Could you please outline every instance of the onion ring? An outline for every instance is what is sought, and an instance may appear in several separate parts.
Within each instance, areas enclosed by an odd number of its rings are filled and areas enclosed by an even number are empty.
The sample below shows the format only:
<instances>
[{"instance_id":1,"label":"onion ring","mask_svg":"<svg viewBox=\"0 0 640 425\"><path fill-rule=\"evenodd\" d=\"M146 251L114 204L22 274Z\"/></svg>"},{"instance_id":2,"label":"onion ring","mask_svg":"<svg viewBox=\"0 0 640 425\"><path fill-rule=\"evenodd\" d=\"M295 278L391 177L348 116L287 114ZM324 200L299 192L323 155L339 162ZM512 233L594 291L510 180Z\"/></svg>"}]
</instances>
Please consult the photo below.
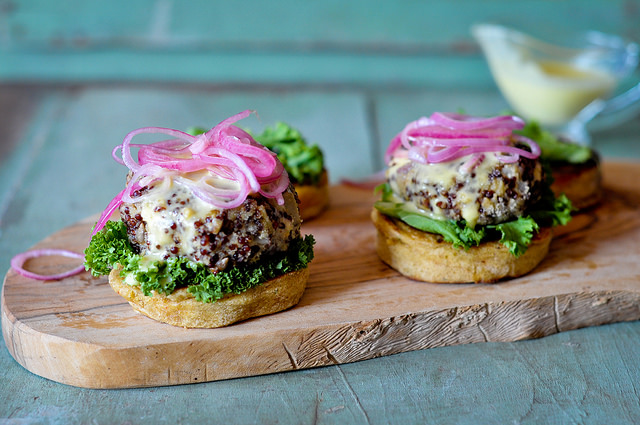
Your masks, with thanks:
<instances>
[{"instance_id":1,"label":"onion ring","mask_svg":"<svg viewBox=\"0 0 640 425\"><path fill-rule=\"evenodd\" d=\"M39 280L60 280L73 275L78 274L85 270L84 264L65 272L52 275L43 275L28 271L23 267L25 262L30 259L46 256L62 256L72 258L84 259L84 255L72 251L61 249L35 249L14 256L11 260L11 267L19 274L28 278Z\"/></svg>"}]
</instances>

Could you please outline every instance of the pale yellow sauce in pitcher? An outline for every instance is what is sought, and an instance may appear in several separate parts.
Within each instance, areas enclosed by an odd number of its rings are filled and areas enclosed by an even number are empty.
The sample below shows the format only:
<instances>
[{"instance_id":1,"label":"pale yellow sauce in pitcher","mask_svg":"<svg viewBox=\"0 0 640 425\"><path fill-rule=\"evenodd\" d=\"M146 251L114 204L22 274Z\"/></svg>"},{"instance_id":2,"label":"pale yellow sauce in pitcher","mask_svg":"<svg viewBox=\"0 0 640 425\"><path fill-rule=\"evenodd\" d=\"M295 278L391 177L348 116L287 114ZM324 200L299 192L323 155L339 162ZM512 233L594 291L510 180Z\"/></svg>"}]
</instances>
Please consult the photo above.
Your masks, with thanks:
<instances>
[{"instance_id":1,"label":"pale yellow sauce in pitcher","mask_svg":"<svg viewBox=\"0 0 640 425\"><path fill-rule=\"evenodd\" d=\"M613 76L600 71L580 69L570 63L550 61L531 62L517 61L503 62L499 59L494 58L492 68L496 82L506 99L518 114L530 119L534 119L545 125L556 125L564 123L571 119L581 110L595 99L606 97L612 92L617 82Z\"/></svg>"}]
</instances>

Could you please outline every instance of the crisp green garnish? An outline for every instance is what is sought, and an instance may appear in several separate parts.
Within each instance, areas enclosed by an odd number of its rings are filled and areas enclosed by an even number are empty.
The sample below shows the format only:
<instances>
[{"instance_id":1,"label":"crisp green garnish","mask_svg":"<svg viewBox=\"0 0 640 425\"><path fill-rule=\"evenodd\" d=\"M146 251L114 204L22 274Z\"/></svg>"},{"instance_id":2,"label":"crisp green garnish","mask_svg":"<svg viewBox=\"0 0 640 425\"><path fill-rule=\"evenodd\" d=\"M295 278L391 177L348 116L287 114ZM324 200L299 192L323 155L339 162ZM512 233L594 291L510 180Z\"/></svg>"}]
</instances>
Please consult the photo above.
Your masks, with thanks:
<instances>
[{"instance_id":1,"label":"crisp green garnish","mask_svg":"<svg viewBox=\"0 0 640 425\"><path fill-rule=\"evenodd\" d=\"M109 221L102 230L94 236L85 252L85 268L96 276L107 274L119 263L122 267L121 276L132 274L145 295L151 296L153 291L158 293L169 294L178 288L185 287L201 302L214 302L229 293L240 293L283 274L305 268L313 258L313 246L315 241L312 235L298 238L293 241L287 251L242 267L237 267L213 274L205 265L181 257L171 258L165 261L147 261L142 257L135 253L127 237L125 224L120 221Z\"/></svg>"},{"instance_id":2,"label":"crisp green garnish","mask_svg":"<svg viewBox=\"0 0 640 425\"><path fill-rule=\"evenodd\" d=\"M208 130L202 127L201 127L193 126L195 127L191 127L187 128L186 133L191 134L189 135L196 136L202 134L208 131Z\"/></svg>"},{"instance_id":3,"label":"crisp green garnish","mask_svg":"<svg viewBox=\"0 0 640 425\"><path fill-rule=\"evenodd\" d=\"M549 194L545 197L537 204L537 208L531 210L530 215L536 222L554 226L561 225L566 225L571 219L571 213L574 209L572 204L568 197L564 193L559 195L560 196L553 197L553 193L549 189Z\"/></svg>"},{"instance_id":4,"label":"crisp green garnish","mask_svg":"<svg viewBox=\"0 0 640 425\"><path fill-rule=\"evenodd\" d=\"M528 216L522 216L515 220L502 223L495 225L489 225L485 227L497 230L501 236L499 242L506 246L513 255L517 257L525 253L532 240L535 233L539 230L539 226L534 219Z\"/></svg>"},{"instance_id":5,"label":"crisp green garnish","mask_svg":"<svg viewBox=\"0 0 640 425\"><path fill-rule=\"evenodd\" d=\"M551 161L565 161L574 164L578 164L583 163L593 157L593 153L591 149L585 146L579 145L575 143L566 142L561 140L552 133L543 129L537 122L533 121L527 122L522 130L516 130L513 132L518 133L535 141L541 147L541 159Z\"/></svg>"},{"instance_id":6,"label":"crisp green garnish","mask_svg":"<svg viewBox=\"0 0 640 425\"><path fill-rule=\"evenodd\" d=\"M473 228L469 227L465 221L443 220L434 219L413 208L408 208L404 202L396 202L393 198L391 189L387 183L383 183L375 189L381 193L381 201L375 202L375 208L384 214L398 219L419 230L441 235L444 240L459 248L468 249L485 241L498 240L507 247L512 254L517 257L523 254L527 249L540 226L544 226L566 224L571 218L572 203L563 195L555 199L551 190L545 191L540 201L526 215L514 220L494 225L478 225Z\"/></svg>"},{"instance_id":7,"label":"crisp green garnish","mask_svg":"<svg viewBox=\"0 0 640 425\"><path fill-rule=\"evenodd\" d=\"M282 122L278 122L272 127L268 127L260 134L253 136L256 140L277 154L278 158L283 164L293 183L304 184L317 184L322 174L324 167L324 158L321 149L315 144L309 145L299 131Z\"/></svg>"},{"instance_id":8,"label":"crisp green garnish","mask_svg":"<svg viewBox=\"0 0 640 425\"><path fill-rule=\"evenodd\" d=\"M268 127L260 134L256 135L252 134L255 140L275 153L287 172L292 183L304 185L314 185L318 184L324 169L324 158L323 153L319 147L315 144L309 145L306 140L299 131L282 122L278 122L272 127ZM192 135L198 135L206 132L207 130L201 127L189 127L186 132Z\"/></svg>"},{"instance_id":9,"label":"crisp green garnish","mask_svg":"<svg viewBox=\"0 0 640 425\"><path fill-rule=\"evenodd\" d=\"M240 293L276 277L283 275L287 273L305 268L314 257L313 248L315 241L312 235L307 235L303 238L293 240L287 252L281 255L253 263L242 268L236 267L229 270L213 274L203 265L198 264L202 278L197 280L197 284L190 285L188 291L194 295L198 301L207 302L213 302L228 293Z\"/></svg>"},{"instance_id":10,"label":"crisp green garnish","mask_svg":"<svg viewBox=\"0 0 640 425\"><path fill-rule=\"evenodd\" d=\"M90 271L93 276L99 276L109 274L115 263L125 264L129 262L129 258L134 254L134 250L128 238L126 226L121 222L114 222L108 221L103 229L94 235L84 253L85 257L85 270Z\"/></svg>"}]
</instances>

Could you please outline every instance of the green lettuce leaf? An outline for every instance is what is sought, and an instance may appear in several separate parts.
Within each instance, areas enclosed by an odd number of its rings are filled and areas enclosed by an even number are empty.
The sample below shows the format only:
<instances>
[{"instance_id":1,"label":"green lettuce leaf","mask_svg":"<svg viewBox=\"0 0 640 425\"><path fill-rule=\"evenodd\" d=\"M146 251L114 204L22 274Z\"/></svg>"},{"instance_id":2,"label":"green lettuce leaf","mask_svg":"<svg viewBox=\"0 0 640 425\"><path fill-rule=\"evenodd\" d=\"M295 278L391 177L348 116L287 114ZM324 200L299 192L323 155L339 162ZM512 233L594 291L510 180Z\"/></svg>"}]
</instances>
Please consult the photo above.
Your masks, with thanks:
<instances>
[{"instance_id":1,"label":"green lettuce leaf","mask_svg":"<svg viewBox=\"0 0 640 425\"><path fill-rule=\"evenodd\" d=\"M316 144L310 145L305 139L299 131L282 122L278 122L272 127L267 127L261 134L253 135L256 140L277 154L278 158L283 164L293 183L304 184L317 184L320 178L324 168L324 157L322 151Z\"/></svg>"},{"instance_id":2,"label":"green lettuce leaf","mask_svg":"<svg viewBox=\"0 0 640 425\"><path fill-rule=\"evenodd\" d=\"M539 230L539 226L533 218L529 217L519 217L518 219L503 223L487 226L495 229L499 231L501 235L499 242L506 246L513 255L517 257L525 253L532 240L535 233Z\"/></svg>"},{"instance_id":3,"label":"green lettuce leaf","mask_svg":"<svg viewBox=\"0 0 640 425\"><path fill-rule=\"evenodd\" d=\"M477 230L467 227L464 221L457 222L452 220L440 220L434 219L415 211L407 210L404 203L397 203L391 202L379 201L375 203L375 208L386 215L397 218L404 222L410 226L422 231L441 235L443 239L457 247L467 249L472 246L476 246L482 241L485 236L485 229L479 225Z\"/></svg>"},{"instance_id":4,"label":"green lettuce leaf","mask_svg":"<svg viewBox=\"0 0 640 425\"><path fill-rule=\"evenodd\" d=\"M541 207L530 212L530 214L535 221L546 226L551 225L551 226L566 225L572 218L571 213L575 210L570 200L564 193L553 199L542 202Z\"/></svg>"},{"instance_id":5,"label":"green lettuce leaf","mask_svg":"<svg viewBox=\"0 0 640 425\"><path fill-rule=\"evenodd\" d=\"M391 189L387 183L383 183L375 189L381 194L381 199L373 205L382 213L398 219L419 230L441 235L444 240L459 248L468 249L485 241L498 240L507 247L512 254L517 257L525 253L536 232L543 226L552 226L566 224L571 218L572 205L570 201L563 195L556 199L548 186L541 199L527 214L515 220L494 225L478 225L473 228L469 227L464 220L459 221L434 219L413 208L409 208L402 202L394 202Z\"/></svg>"},{"instance_id":6,"label":"green lettuce leaf","mask_svg":"<svg viewBox=\"0 0 640 425\"><path fill-rule=\"evenodd\" d=\"M588 147L561 140L552 133L543 129L536 121L530 121L525 124L524 129L513 131L535 141L541 147L541 158L550 161L561 161L576 164L584 163L593 157L593 151Z\"/></svg>"},{"instance_id":7,"label":"green lettuce leaf","mask_svg":"<svg viewBox=\"0 0 640 425\"><path fill-rule=\"evenodd\" d=\"M241 293L266 281L289 272L305 268L313 258L313 248L315 241L312 235L296 238L290 245L288 251L258 261L243 267L237 267L213 274L205 265L180 257L173 257L165 261L148 261L136 254L128 240L125 225L122 221L109 221L102 230L93 237L85 251L85 268L97 276L107 274L119 263L122 267L121 276L132 275L145 295L152 296L153 292L169 294L178 288L185 287L201 302L214 302L229 293Z\"/></svg>"},{"instance_id":8,"label":"green lettuce leaf","mask_svg":"<svg viewBox=\"0 0 640 425\"><path fill-rule=\"evenodd\" d=\"M196 136L207 132L209 130L207 129L202 127L194 126L192 127L187 128L185 132L193 136Z\"/></svg>"}]
</instances>

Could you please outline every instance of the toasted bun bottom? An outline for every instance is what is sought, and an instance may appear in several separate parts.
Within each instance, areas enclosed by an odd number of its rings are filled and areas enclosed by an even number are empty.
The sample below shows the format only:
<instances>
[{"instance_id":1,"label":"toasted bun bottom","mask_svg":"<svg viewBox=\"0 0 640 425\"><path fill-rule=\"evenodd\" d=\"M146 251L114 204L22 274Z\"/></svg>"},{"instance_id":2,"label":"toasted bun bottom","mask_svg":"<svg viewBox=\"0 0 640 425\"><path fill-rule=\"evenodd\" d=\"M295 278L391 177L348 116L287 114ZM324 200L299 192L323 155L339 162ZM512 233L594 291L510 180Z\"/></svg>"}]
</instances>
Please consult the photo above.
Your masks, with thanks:
<instances>
[{"instance_id":1,"label":"toasted bun bottom","mask_svg":"<svg viewBox=\"0 0 640 425\"><path fill-rule=\"evenodd\" d=\"M308 268L297 270L273 279L239 294L229 294L214 303L205 303L197 301L194 296L184 288L179 289L168 295L153 293L153 296L145 296L139 287L129 285L120 278L119 268L114 268L109 275L109 283L114 290L128 301L135 310L155 320L177 326L188 328L214 328L226 326L242 320L282 311L298 303L305 289L309 274Z\"/></svg>"},{"instance_id":2,"label":"toasted bun bottom","mask_svg":"<svg viewBox=\"0 0 640 425\"><path fill-rule=\"evenodd\" d=\"M547 254L552 236L550 228L542 228L523 255L516 257L500 242L487 242L467 250L455 247L437 235L415 229L398 220L389 217L373 209L371 217L377 229L376 248L381 260L402 274L413 279L436 283L458 283L483 282L488 283L524 275L536 267Z\"/></svg>"},{"instance_id":3,"label":"toasted bun bottom","mask_svg":"<svg viewBox=\"0 0 640 425\"><path fill-rule=\"evenodd\" d=\"M554 181L551 187L556 196L563 193L570 199L574 207L579 210L588 208L596 204L601 200L602 194L601 182L602 178L601 171L597 160L590 160L583 164L571 164L555 165L551 168Z\"/></svg>"},{"instance_id":4,"label":"toasted bun bottom","mask_svg":"<svg viewBox=\"0 0 640 425\"><path fill-rule=\"evenodd\" d=\"M329 193L328 174L326 170L324 170L317 185L294 185L300 202L300 212L302 220L308 220L320 214L329 205Z\"/></svg>"}]
</instances>

